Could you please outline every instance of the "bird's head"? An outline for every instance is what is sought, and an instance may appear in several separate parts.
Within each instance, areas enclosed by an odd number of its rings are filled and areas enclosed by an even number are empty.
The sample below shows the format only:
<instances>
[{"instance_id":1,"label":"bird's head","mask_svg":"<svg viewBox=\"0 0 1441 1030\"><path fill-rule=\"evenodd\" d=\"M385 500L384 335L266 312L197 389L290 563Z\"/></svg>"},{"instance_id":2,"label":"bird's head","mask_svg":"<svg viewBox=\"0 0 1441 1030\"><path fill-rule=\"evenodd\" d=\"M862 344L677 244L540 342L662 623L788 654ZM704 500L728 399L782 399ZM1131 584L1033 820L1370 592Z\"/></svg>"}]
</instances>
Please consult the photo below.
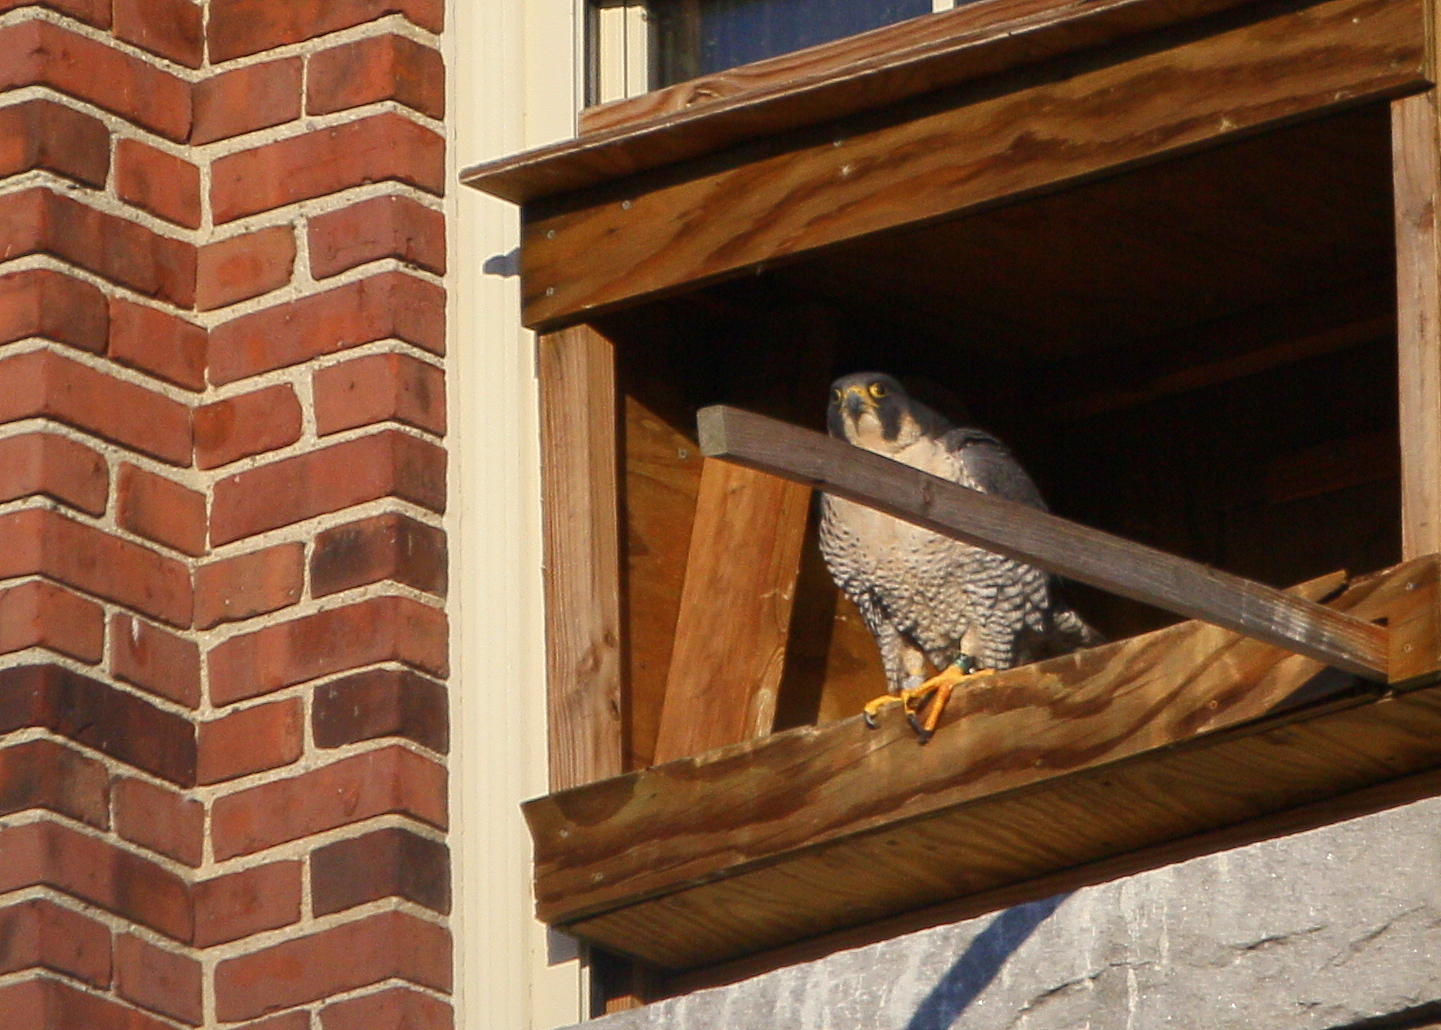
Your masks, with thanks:
<instances>
[{"instance_id":1,"label":"bird's head","mask_svg":"<svg viewBox=\"0 0 1441 1030\"><path fill-rule=\"evenodd\" d=\"M901 450L923 434L923 428L915 416L913 403L900 383L891 376L874 372L863 372L840 377L832 385L828 415L828 427L831 435L882 454L890 454Z\"/></svg>"}]
</instances>

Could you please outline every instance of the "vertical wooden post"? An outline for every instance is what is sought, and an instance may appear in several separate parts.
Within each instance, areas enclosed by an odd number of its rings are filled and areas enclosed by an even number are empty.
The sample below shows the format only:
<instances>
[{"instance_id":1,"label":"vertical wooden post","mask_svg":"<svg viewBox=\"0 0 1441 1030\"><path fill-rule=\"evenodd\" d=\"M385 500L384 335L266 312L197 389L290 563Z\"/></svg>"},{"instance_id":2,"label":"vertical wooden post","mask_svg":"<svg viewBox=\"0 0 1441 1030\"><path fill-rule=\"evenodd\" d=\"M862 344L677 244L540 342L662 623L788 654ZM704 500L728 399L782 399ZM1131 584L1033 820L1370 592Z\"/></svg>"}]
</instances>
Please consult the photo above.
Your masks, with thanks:
<instances>
[{"instance_id":1,"label":"vertical wooden post","mask_svg":"<svg viewBox=\"0 0 1441 1030\"><path fill-rule=\"evenodd\" d=\"M620 600L620 556L617 465L617 399L612 342L588 324L540 336L538 343L543 501L550 763L550 785L553 792L619 774L624 770Z\"/></svg>"},{"instance_id":2,"label":"vertical wooden post","mask_svg":"<svg viewBox=\"0 0 1441 1030\"><path fill-rule=\"evenodd\" d=\"M1396 221L1400 441L1402 452L1402 519L1403 557L1410 558L1441 551L1441 277L1438 242L1437 201L1441 193L1441 159L1436 90L1393 102L1393 167Z\"/></svg>"}]
</instances>

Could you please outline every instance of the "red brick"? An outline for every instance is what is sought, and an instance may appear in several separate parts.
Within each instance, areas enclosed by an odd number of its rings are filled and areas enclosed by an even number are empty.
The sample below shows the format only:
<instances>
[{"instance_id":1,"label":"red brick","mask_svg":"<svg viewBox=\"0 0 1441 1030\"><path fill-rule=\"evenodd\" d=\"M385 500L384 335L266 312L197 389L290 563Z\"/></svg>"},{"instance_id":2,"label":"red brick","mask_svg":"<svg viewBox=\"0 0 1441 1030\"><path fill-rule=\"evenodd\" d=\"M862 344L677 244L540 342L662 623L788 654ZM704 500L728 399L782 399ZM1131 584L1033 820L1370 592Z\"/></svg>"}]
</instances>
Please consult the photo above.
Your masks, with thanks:
<instances>
[{"instance_id":1,"label":"red brick","mask_svg":"<svg viewBox=\"0 0 1441 1030\"><path fill-rule=\"evenodd\" d=\"M131 934L123 934L115 939L114 958L117 992L121 997L142 1007L197 1027L203 1020L201 988L202 975L200 963L193 958L155 946Z\"/></svg>"},{"instance_id":2,"label":"red brick","mask_svg":"<svg viewBox=\"0 0 1441 1030\"><path fill-rule=\"evenodd\" d=\"M0 109L0 176L8 176L35 169L45 169L91 187L104 188L107 179L110 156L110 134L104 123L89 115L49 100L36 99Z\"/></svg>"},{"instance_id":3,"label":"red brick","mask_svg":"<svg viewBox=\"0 0 1441 1030\"><path fill-rule=\"evenodd\" d=\"M190 0L113 0L114 34L127 42L191 68L199 68L202 62L203 40L201 7Z\"/></svg>"},{"instance_id":4,"label":"red brick","mask_svg":"<svg viewBox=\"0 0 1441 1030\"><path fill-rule=\"evenodd\" d=\"M49 269L31 269L0 276L0 344L31 337L42 337L95 353L104 352L109 328L109 317L105 295L97 288L84 280ZM5 130L0 125L0 141Z\"/></svg>"},{"instance_id":5,"label":"red brick","mask_svg":"<svg viewBox=\"0 0 1441 1030\"><path fill-rule=\"evenodd\" d=\"M199 556L206 551L206 500L203 494L123 461L118 472L116 521L121 527L153 541L164 544L191 556Z\"/></svg>"},{"instance_id":6,"label":"red brick","mask_svg":"<svg viewBox=\"0 0 1441 1030\"><path fill-rule=\"evenodd\" d=\"M0 828L0 890L8 891L37 886L48 886L178 940L187 942L193 932L188 888L181 878L154 863L104 841L53 822L41 822ZM94 1025L81 1021L55 1025L89 1027Z\"/></svg>"},{"instance_id":7,"label":"red brick","mask_svg":"<svg viewBox=\"0 0 1441 1030\"><path fill-rule=\"evenodd\" d=\"M443 214L406 197L381 195L338 210L310 217L308 230L311 273L317 278L324 278L368 262L390 257L443 276L446 269L445 223Z\"/></svg>"},{"instance_id":8,"label":"red brick","mask_svg":"<svg viewBox=\"0 0 1441 1030\"><path fill-rule=\"evenodd\" d=\"M36 739L0 748L0 816L35 809L46 809L104 829L109 827L110 788L108 771L103 764L53 740Z\"/></svg>"},{"instance_id":9,"label":"red brick","mask_svg":"<svg viewBox=\"0 0 1441 1030\"><path fill-rule=\"evenodd\" d=\"M15 272L0 277L0 343L8 343L27 338L38 337L72 346L80 350L98 354L105 350L109 329L109 314L105 295L90 283L58 271L37 268Z\"/></svg>"},{"instance_id":10,"label":"red brick","mask_svg":"<svg viewBox=\"0 0 1441 1030\"><path fill-rule=\"evenodd\" d=\"M210 376L213 383L223 384L378 340L397 338L438 355L445 351L445 294L442 288L400 272L388 272L231 320L211 330Z\"/></svg>"},{"instance_id":11,"label":"red brick","mask_svg":"<svg viewBox=\"0 0 1441 1030\"><path fill-rule=\"evenodd\" d=\"M294 391L289 385L279 384L200 407L193 414L197 465L203 469L211 469L250 456L290 445L299 439L302 431L302 412Z\"/></svg>"},{"instance_id":12,"label":"red brick","mask_svg":"<svg viewBox=\"0 0 1441 1030\"><path fill-rule=\"evenodd\" d=\"M307 1010L296 1010L256 1021L232 1025L226 1030L310 1030L311 1026L310 1016Z\"/></svg>"},{"instance_id":13,"label":"red brick","mask_svg":"<svg viewBox=\"0 0 1441 1030\"><path fill-rule=\"evenodd\" d=\"M252 853L276 845L385 814L404 814L444 829L446 818L446 773L444 767L403 748L392 746L345 758L324 767L286 779L268 782L216 799L212 812L212 843L217 861Z\"/></svg>"},{"instance_id":14,"label":"red brick","mask_svg":"<svg viewBox=\"0 0 1441 1030\"><path fill-rule=\"evenodd\" d=\"M134 222L93 209L68 196L59 195L46 188L36 187L0 197L0 251L12 258L45 252L144 294L187 308L193 303L196 255L194 245L157 234Z\"/></svg>"},{"instance_id":15,"label":"red brick","mask_svg":"<svg viewBox=\"0 0 1441 1030\"><path fill-rule=\"evenodd\" d=\"M257 772L281 767L296 762L303 750L303 711L297 698L245 709L201 724L199 728L197 777L200 784L214 784Z\"/></svg>"},{"instance_id":16,"label":"red brick","mask_svg":"<svg viewBox=\"0 0 1441 1030\"><path fill-rule=\"evenodd\" d=\"M394 100L436 119L444 118L445 71L443 59L437 50L405 37L382 34L326 50L311 56L307 79L307 111L311 114L329 113L384 100Z\"/></svg>"},{"instance_id":17,"label":"red brick","mask_svg":"<svg viewBox=\"0 0 1441 1030\"><path fill-rule=\"evenodd\" d=\"M31 581L0 591L0 654L8 654L31 647L44 647L90 664L98 663L104 651L104 613L102 607L46 581Z\"/></svg>"},{"instance_id":18,"label":"red brick","mask_svg":"<svg viewBox=\"0 0 1441 1030\"><path fill-rule=\"evenodd\" d=\"M212 704L222 705L271 692L309 680L369 664L397 661L443 677L448 671L446 618L443 611L407 598L379 597L280 623L229 639L211 650L208 657Z\"/></svg>"},{"instance_id":19,"label":"red brick","mask_svg":"<svg viewBox=\"0 0 1441 1030\"><path fill-rule=\"evenodd\" d=\"M115 686L51 663L0 668L0 735L27 728L42 728L183 787L195 785L195 729L190 720L162 709L137 696Z\"/></svg>"},{"instance_id":20,"label":"red brick","mask_svg":"<svg viewBox=\"0 0 1441 1030\"><path fill-rule=\"evenodd\" d=\"M291 57L212 75L196 84L194 99L194 125L191 143L203 144L296 120L301 114L302 65L300 57Z\"/></svg>"},{"instance_id":21,"label":"red brick","mask_svg":"<svg viewBox=\"0 0 1441 1030\"><path fill-rule=\"evenodd\" d=\"M175 141L184 141L188 135L191 117L190 85L185 80L96 40L72 32L50 22L37 19L22 21L0 30L0 91L41 84L91 103Z\"/></svg>"},{"instance_id":22,"label":"red brick","mask_svg":"<svg viewBox=\"0 0 1441 1030\"><path fill-rule=\"evenodd\" d=\"M111 934L106 926L46 899L32 899L0 908L0 973L11 973L34 968L41 968L67 975L101 988L108 987L111 979Z\"/></svg>"},{"instance_id":23,"label":"red brick","mask_svg":"<svg viewBox=\"0 0 1441 1030\"><path fill-rule=\"evenodd\" d=\"M334 1003L321 1010L321 1025L324 1030L453 1030L454 1022L451 1006L433 997L402 987L390 987L375 993Z\"/></svg>"},{"instance_id":24,"label":"red brick","mask_svg":"<svg viewBox=\"0 0 1441 1030\"><path fill-rule=\"evenodd\" d=\"M317 597L384 580L391 580L443 597L447 588L447 551L445 532L396 513L386 513L381 515L325 531L317 536L311 562L311 593Z\"/></svg>"},{"instance_id":25,"label":"red brick","mask_svg":"<svg viewBox=\"0 0 1441 1030\"><path fill-rule=\"evenodd\" d=\"M165 631L143 620L127 614L112 615L110 624L112 672L117 678L192 709L198 707L200 695L199 645L185 637Z\"/></svg>"},{"instance_id":26,"label":"red brick","mask_svg":"<svg viewBox=\"0 0 1441 1030\"><path fill-rule=\"evenodd\" d=\"M30 418L51 418L176 465L189 465L192 447L189 409L165 396L112 377L48 350L39 350L0 359L0 423Z\"/></svg>"},{"instance_id":27,"label":"red brick","mask_svg":"<svg viewBox=\"0 0 1441 1030\"><path fill-rule=\"evenodd\" d=\"M270 292L289 283L296 253L294 230L289 226L275 226L205 246L198 253L196 305L199 310L211 310Z\"/></svg>"},{"instance_id":28,"label":"red brick","mask_svg":"<svg viewBox=\"0 0 1441 1030\"><path fill-rule=\"evenodd\" d=\"M198 947L207 947L240 939L256 933L295 924L300 918L302 864L298 861L281 861L198 882L194 888L195 908L195 942Z\"/></svg>"},{"instance_id":29,"label":"red brick","mask_svg":"<svg viewBox=\"0 0 1441 1030\"><path fill-rule=\"evenodd\" d=\"M111 23L111 0L0 0L0 13L26 7L43 7L69 15L98 28L108 28Z\"/></svg>"},{"instance_id":30,"label":"red brick","mask_svg":"<svg viewBox=\"0 0 1441 1030\"><path fill-rule=\"evenodd\" d=\"M204 328L154 308L113 297L110 301L110 331L109 356L120 364L137 369L184 388L197 391L205 387L207 336Z\"/></svg>"},{"instance_id":31,"label":"red brick","mask_svg":"<svg viewBox=\"0 0 1441 1030\"><path fill-rule=\"evenodd\" d=\"M117 780L114 789L114 807L116 830L125 839L172 858L191 867L198 867L203 857L204 807L200 802L185 797L176 791L136 779L122 778Z\"/></svg>"},{"instance_id":32,"label":"red brick","mask_svg":"<svg viewBox=\"0 0 1441 1030\"><path fill-rule=\"evenodd\" d=\"M317 370L313 377L314 399L318 433L322 435L389 420L401 422L438 435L444 435L446 427L446 400L444 374L440 369L409 355L394 352L369 355Z\"/></svg>"},{"instance_id":33,"label":"red brick","mask_svg":"<svg viewBox=\"0 0 1441 1030\"><path fill-rule=\"evenodd\" d=\"M448 850L445 845L398 827L386 827L361 836L331 843L314 850L310 855L311 871L312 909L316 915L330 914L387 897L400 897L443 914L450 912L450 874Z\"/></svg>"},{"instance_id":34,"label":"red brick","mask_svg":"<svg viewBox=\"0 0 1441 1030\"><path fill-rule=\"evenodd\" d=\"M304 574L304 549L301 543L288 543L259 551L213 562L198 568L195 574L195 624L198 629L207 629L224 622L236 621L279 610L297 602L302 595Z\"/></svg>"},{"instance_id":35,"label":"red brick","mask_svg":"<svg viewBox=\"0 0 1441 1030\"><path fill-rule=\"evenodd\" d=\"M212 508L211 539L216 546L259 533L384 497L398 497L441 513L445 505L445 453L438 446L391 429L274 462L228 476L215 484Z\"/></svg>"},{"instance_id":36,"label":"red brick","mask_svg":"<svg viewBox=\"0 0 1441 1030\"><path fill-rule=\"evenodd\" d=\"M86 446L53 434L37 432L0 439L0 502L36 495L43 495L96 516L104 512L108 497L108 468L103 458Z\"/></svg>"},{"instance_id":37,"label":"red brick","mask_svg":"<svg viewBox=\"0 0 1441 1030\"><path fill-rule=\"evenodd\" d=\"M312 731L317 747L332 748L387 736L402 737L441 753L448 751L449 735L447 695L443 685L403 669L371 669L322 684L316 688L312 708Z\"/></svg>"},{"instance_id":38,"label":"red brick","mask_svg":"<svg viewBox=\"0 0 1441 1030\"><path fill-rule=\"evenodd\" d=\"M11 984L0 989L0 1012L5 1013L7 1030L136 1030L172 1030L172 1025L150 1017L128 1006L98 995L85 993L60 981L51 979L30 979Z\"/></svg>"},{"instance_id":39,"label":"red brick","mask_svg":"<svg viewBox=\"0 0 1441 1030\"><path fill-rule=\"evenodd\" d=\"M222 961L215 971L216 1017L223 1022L250 1018L268 1011L310 1002L392 978L447 992L451 985L449 934L442 928L401 912L384 912L253 953Z\"/></svg>"},{"instance_id":40,"label":"red brick","mask_svg":"<svg viewBox=\"0 0 1441 1030\"><path fill-rule=\"evenodd\" d=\"M36 495L43 495L93 515L101 515L107 506L109 474L105 460L90 448L58 435L36 432L0 439L0 502Z\"/></svg>"},{"instance_id":41,"label":"red brick","mask_svg":"<svg viewBox=\"0 0 1441 1030\"><path fill-rule=\"evenodd\" d=\"M444 0L292 0L281 5L267 0L212 0L208 31L211 61L219 62L302 41L374 20L391 13L400 13L417 26L438 34L443 28Z\"/></svg>"},{"instance_id":42,"label":"red brick","mask_svg":"<svg viewBox=\"0 0 1441 1030\"><path fill-rule=\"evenodd\" d=\"M190 228L198 228L201 218L199 169L192 163L133 139L120 139L117 144L115 157L116 167L115 189L120 198L171 222ZM194 8L186 1L185 6Z\"/></svg>"},{"instance_id":43,"label":"red brick","mask_svg":"<svg viewBox=\"0 0 1441 1030\"><path fill-rule=\"evenodd\" d=\"M387 112L313 131L219 158L212 165L211 199L214 218L217 224L296 202L337 193L348 188L381 181L400 181L441 196L445 187L445 143L442 137L397 113Z\"/></svg>"},{"instance_id":44,"label":"red brick","mask_svg":"<svg viewBox=\"0 0 1441 1030\"><path fill-rule=\"evenodd\" d=\"M181 563L48 510L26 509L0 516L0 539L7 543L0 551L0 578L43 575L105 599L130 607L176 626L189 626L191 619L192 597L188 570Z\"/></svg>"}]
</instances>

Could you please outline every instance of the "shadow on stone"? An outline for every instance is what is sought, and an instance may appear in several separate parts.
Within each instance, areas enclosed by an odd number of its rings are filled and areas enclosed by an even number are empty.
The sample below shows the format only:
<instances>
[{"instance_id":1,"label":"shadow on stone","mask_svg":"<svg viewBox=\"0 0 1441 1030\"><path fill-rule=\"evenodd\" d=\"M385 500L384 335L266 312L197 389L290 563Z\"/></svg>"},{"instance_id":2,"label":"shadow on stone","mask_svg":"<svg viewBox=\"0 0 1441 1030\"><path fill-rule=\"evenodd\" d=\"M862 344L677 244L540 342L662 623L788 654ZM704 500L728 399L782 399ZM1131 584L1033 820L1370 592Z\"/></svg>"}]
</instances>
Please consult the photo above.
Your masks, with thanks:
<instances>
[{"instance_id":1,"label":"shadow on stone","mask_svg":"<svg viewBox=\"0 0 1441 1030\"><path fill-rule=\"evenodd\" d=\"M1065 892L1043 900L1016 906L999 913L987 927L979 933L921 1003L906 1026L906 1030L948 1030L959 1016L991 982L1011 955L1024 943L1039 925L1053 913L1070 894Z\"/></svg>"}]
</instances>

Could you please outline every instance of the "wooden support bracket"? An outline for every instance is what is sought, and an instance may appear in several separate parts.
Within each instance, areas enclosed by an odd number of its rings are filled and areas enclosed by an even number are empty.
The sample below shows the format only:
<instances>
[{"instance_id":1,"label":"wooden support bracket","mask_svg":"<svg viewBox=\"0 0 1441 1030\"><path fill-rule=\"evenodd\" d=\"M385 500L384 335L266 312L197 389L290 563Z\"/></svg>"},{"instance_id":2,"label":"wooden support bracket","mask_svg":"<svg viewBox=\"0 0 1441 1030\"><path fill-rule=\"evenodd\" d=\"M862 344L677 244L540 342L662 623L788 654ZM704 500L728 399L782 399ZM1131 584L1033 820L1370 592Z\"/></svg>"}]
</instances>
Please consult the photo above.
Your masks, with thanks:
<instances>
[{"instance_id":1,"label":"wooden support bracket","mask_svg":"<svg viewBox=\"0 0 1441 1030\"><path fill-rule=\"evenodd\" d=\"M709 457L723 458L812 486L877 509L952 538L1035 564L1052 572L1269 643L1377 682L1389 681L1389 641L1386 629L1259 583L1146 547L1020 504L968 489L822 434L731 407L713 406L698 413L701 450Z\"/></svg>"}]
</instances>

